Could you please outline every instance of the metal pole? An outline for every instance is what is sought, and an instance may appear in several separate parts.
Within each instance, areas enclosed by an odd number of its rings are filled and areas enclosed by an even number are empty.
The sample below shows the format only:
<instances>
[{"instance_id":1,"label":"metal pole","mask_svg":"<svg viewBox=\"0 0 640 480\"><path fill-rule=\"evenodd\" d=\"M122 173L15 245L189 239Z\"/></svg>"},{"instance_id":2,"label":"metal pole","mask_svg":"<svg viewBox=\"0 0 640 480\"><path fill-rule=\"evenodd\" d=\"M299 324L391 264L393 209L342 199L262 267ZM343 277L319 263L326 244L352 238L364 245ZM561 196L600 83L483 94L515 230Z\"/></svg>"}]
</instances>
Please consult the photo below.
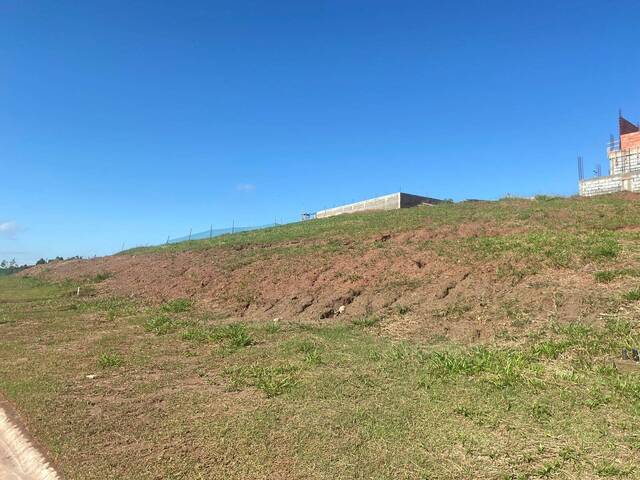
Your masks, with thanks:
<instances>
[{"instance_id":1,"label":"metal pole","mask_svg":"<svg viewBox=\"0 0 640 480\"><path fill-rule=\"evenodd\" d=\"M188 240L191 241L192 232L192 228L190 228L190 230Z\"/></svg>"},{"instance_id":2,"label":"metal pole","mask_svg":"<svg viewBox=\"0 0 640 480\"><path fill-rule=\"evenodd\" d=\"M209 239L213 238L212 237L212 223L210 226L210 230Z\"/></svg>"},{"instance_id":3,"label":"metal pole","mask_svg":"<svg viewBox=\"0 0 640 480\"><path fill-rule=\"evenodd\" d=\"M232 229L231 233L233 234L234 233L235 225L235 220L232 220Z\"/></svg>"}]
</instances>

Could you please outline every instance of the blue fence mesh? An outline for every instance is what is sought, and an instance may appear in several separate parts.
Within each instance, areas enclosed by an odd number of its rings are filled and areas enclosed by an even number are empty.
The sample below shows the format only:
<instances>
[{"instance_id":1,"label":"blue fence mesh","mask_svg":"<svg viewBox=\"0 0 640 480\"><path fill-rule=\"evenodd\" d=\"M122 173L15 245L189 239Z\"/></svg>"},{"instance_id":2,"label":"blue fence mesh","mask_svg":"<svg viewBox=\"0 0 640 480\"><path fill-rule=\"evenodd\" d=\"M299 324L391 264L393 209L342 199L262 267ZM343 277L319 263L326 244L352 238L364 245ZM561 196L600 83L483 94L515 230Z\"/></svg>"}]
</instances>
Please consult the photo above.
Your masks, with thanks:
<instances>
[{"instance_id":1,"label":"blue fence mesh","mask_svg":"<svg viewBox=\"0 0 640 480\"><path fill-rule=\"evenodd\" d=\"M172 239L168 239L168 243L177 243L190 240L195 240L206 239L228 234L231 234L273 227L282 224L276 223L266 224L268 225L254 226L242 226L219 229L212 229L176 238Z\"/></svg>"}]
</instances>

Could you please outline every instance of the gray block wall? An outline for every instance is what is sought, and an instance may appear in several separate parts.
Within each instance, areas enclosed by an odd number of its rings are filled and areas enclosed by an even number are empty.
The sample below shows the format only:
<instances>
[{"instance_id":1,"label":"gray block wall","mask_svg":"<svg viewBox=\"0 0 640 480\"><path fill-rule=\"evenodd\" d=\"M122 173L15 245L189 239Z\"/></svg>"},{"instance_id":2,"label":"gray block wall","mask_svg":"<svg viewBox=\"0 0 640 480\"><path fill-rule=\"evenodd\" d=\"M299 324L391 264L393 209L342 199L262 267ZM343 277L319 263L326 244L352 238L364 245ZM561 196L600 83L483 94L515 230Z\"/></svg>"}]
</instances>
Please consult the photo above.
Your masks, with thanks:
<instances>
[{"instance_id":1,"label":"gray block wall","mask_svg":"<svg viewBox=\"0 0 640 480\"><path fill-rule=\"evenodd\" d=\"M579 194L582 196L591 196L607 194L625 191L640 192L640 171L637 172L614 175L584 180L579 182Z\"/></svg>"},{"instance_id":2,"label":"gray block wall","mask_svg":"<svg viewBox=\"0 0 640 480\"><path fill-rule=\"evenodd\" d=\"M622 174L634 171L640 171L640 147L628 150L620 151L609 151L608 153L610 164L610 175L615 175Z\"/></svg>"},{"instance_id":3,"label":"gray block wall","mask_svg":"<svg viewBox=\"0 0 640 480\"><path fill-rule=\"evenodd\" d=\"M384 210L391 210L416 206L422 204L432 204L439 203L440 200L409 194L399 192L391 194L337 207L319 211L316 214L316 218L324 218L347 213L352 213L365 211Z\"/></svg>"}]
</instances>

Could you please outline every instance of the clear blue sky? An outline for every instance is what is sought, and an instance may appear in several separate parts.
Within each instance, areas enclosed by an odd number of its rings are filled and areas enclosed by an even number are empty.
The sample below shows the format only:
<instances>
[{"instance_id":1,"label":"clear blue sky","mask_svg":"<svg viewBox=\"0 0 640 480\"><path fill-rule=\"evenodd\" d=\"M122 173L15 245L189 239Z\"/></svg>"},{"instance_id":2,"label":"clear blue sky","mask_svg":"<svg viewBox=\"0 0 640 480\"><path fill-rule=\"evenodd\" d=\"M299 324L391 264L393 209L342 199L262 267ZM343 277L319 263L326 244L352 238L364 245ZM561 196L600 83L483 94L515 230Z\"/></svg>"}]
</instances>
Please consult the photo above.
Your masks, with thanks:
<instances>
[{"instance_id":1,"label":"clear blue sky","mask_svg":"<svg viewBox=\"0 0 640 480\"><path fill-rule=\"evenodd\" d=\"M299 213L397 190L446 198L497 198L504 195L571 194L577 192L576 153L582 153L588 173L598 161L606 166L605 143L615 130L618 107L636 121L640 116L640 3L636 1L412 1L392 0L276 1L54 1L0 0L0 164L3 177L0 189L0 258L16 257L21 263L55 255L105 255L125 246L163 242L166 236L219 227L298 219Z\"/></svg>"}]
</instances>

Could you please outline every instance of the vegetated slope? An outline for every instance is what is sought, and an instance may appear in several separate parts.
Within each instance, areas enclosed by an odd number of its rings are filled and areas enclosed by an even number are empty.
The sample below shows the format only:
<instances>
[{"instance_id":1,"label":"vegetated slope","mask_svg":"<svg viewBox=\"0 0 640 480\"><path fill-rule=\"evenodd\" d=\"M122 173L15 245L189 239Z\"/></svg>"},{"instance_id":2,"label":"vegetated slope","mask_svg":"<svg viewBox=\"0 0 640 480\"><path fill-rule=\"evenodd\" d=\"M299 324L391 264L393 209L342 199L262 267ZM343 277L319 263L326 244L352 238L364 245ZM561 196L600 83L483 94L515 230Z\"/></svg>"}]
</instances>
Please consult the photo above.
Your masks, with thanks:
<instances>
[{"instance_id":1,"label":"vegetated slope","mask_svg":"<svg viewBox=\"0 0 640 480\"><path fill-rule=\"evenodd\" d=\"M347 216L206 241L132 251L108 258L78 262L56 262L0 279L0 391L15 405L30 432L44 444L63 477L82 480L110 478L263 479L637 478L640 471L640 363L622 356L640 344L639 203L634 196L591 199L542 199L444 205L403 211ZM27 275L63 280L50 283Z\"/></svg>"},{"instance_id":2,"label":"vegetated slope","mask_svg":"<svg viewBox=\"0 0 640 480\"><path fill-rule=\"evenodd\" d=\"M446 337L457 340L480 340L557 318L562 322L597 320L599 313L618 306L615 300L634 288L640 272L638 241L640 237L640 196L630 194L592 198L567 198L505 199L495 202L466 202L396 211L355 214L215 238L156 247L134 249L112 257L61 262L35 267L22 274L57 280L96 278L92 294L131 296L157 303L175 298L190 298L201 308L233 318L328 321L339 314L380 324L384 333L402 337Z\"/></svg>"}]
</instances>

